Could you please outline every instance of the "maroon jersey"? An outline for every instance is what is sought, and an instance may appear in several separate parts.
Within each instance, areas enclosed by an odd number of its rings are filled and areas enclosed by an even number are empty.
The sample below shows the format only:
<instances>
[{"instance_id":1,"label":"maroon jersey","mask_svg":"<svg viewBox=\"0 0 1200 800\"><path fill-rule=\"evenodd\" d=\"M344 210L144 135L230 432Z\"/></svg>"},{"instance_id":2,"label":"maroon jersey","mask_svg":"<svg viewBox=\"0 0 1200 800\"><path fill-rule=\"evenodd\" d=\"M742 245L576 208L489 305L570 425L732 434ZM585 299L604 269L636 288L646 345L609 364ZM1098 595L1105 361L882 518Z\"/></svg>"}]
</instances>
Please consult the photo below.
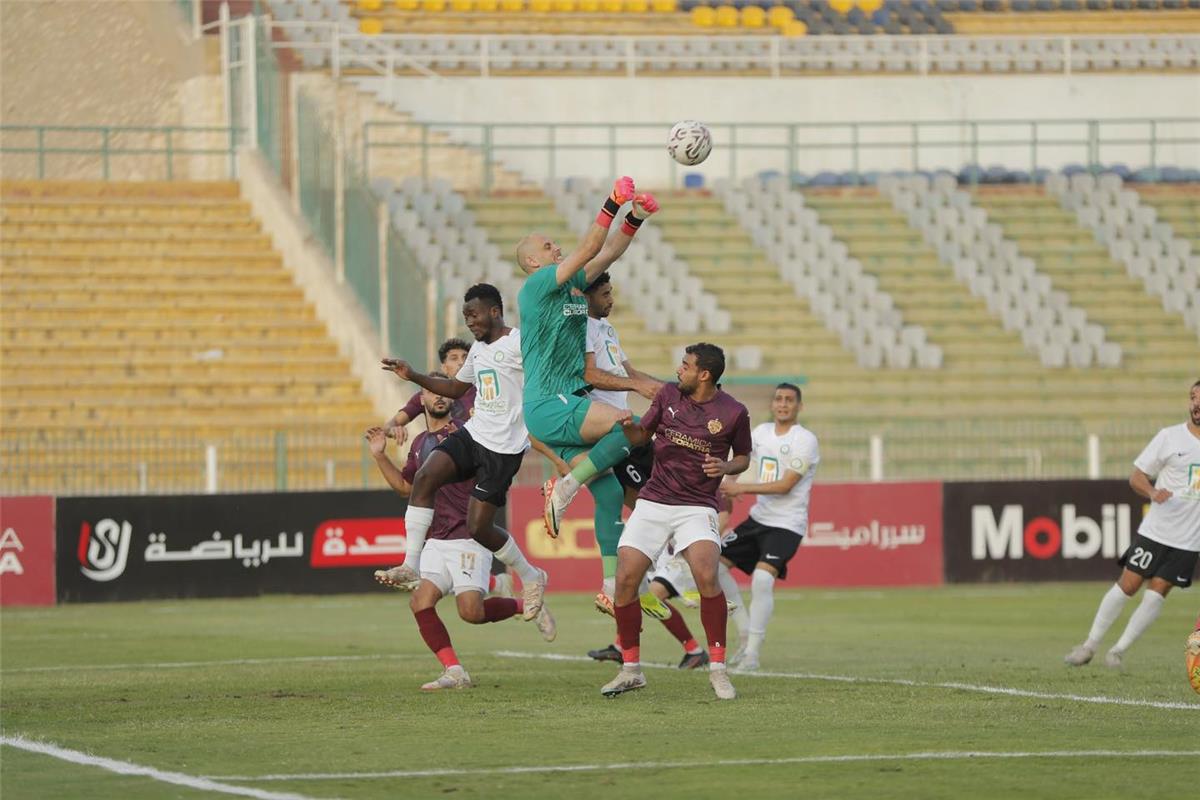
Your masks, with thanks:
<instances>
[{"instance_id":1,"label":"maroon jersey","mask_svg":"<svg viewBox=\"0 0 1200 800\"><path fill-rule=\"evenodd\" d=\"M466 515L473 485L472 479L445 485L435 494L434 517L427 534L427 539L472 539L466 527ZM448 426L436 432L423 431L412 442L407 461L402 471L402 478L411 485L418 470L435 448L453 432L453 426Z\"/></svg>"},{"instance_id":2,"label":"maroon jersey","mask_svg":"<svg viewBox=\"0 0 1200 800\"><path fill-rule=\"evenodd\" d=\"M461 428L471 417L476 393L476 388L473 384L463 396L452 401L450 412L451 419ZM422 394L419 390L413 395L402 409L412 421L422 417L424 410L422 399Z\"/></svg>"},{"instance_id":3,"label":"maroon jersey","mask_svg":"<svg viewBox=\"0 0 1200 800\"><path fill-rule=\"evenodd\" d=\"M709 477L702 470L705 455L727 461L731 448L734 456L749 455L752 447L749 414L744 405L720 390L707 402L699 403L681 393L677 384L667 384L662 387L641 422L643 428L656 436L654 442L654 469L649 481L639 494L639 498L667 505L705 506L720 509L717 495L723 476Z\"/></svg>"}]
</instances>

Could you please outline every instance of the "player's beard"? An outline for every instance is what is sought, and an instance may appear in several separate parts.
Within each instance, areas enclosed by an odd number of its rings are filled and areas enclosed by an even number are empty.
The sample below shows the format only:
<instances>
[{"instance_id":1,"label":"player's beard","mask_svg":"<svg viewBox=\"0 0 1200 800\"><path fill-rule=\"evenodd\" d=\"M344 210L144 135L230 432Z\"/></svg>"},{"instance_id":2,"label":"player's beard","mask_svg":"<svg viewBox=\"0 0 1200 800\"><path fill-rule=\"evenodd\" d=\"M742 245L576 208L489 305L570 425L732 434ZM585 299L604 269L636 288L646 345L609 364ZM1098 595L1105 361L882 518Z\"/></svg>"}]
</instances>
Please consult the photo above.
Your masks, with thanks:
<instances>
[{"instance_id":1,"label":"player's beard","mask_svg":"<svg viewBox=\"0 0 1200 800\"><path fill-rule=\"evenodd\" d=\"M434 419L443 419L449 416L451 412L451 408L448 406L445 410L439 411L432 409L427 409L427 413Z\"/></svg>"}]
</instances>

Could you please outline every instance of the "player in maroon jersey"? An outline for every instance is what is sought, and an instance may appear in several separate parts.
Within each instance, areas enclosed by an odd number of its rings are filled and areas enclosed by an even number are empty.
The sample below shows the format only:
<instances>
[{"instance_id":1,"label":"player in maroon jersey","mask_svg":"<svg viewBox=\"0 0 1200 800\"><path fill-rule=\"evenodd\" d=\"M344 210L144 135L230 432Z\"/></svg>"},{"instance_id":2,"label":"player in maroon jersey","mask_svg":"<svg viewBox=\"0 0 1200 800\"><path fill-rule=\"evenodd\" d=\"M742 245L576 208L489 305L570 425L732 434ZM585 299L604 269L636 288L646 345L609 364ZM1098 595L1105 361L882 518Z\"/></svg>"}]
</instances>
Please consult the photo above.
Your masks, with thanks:
<instances>
[{"instance_id":1,"label":"player in maroon jersey","mask_svg":"<svg viewBox=\"0 0 1200 800\"><path fill-rule=\"evenodd\" d=\"M387 436L395 439L398 445L402 445L407 439L407 425L425 413L421 391L416 391L403 408L383 426ZM465 361L471 346L462 338L450 338L443 342L438 349L441 372L447 377L455 378ZM461 427L470 417L474 404L476 390L473 385L462 397L450 401L450 418Z\"/></svg>"},{"instance_id":2,"label":"player in maroon jersey","mask_svg":"<svg viewBox=\"0 0 1200 800\"><path fill-rule=\"evenodd\" d=\"M474 624L503 621L523 612L523 601L510 598L483 598L487 590L492 553L472 539L467 527L467 509L471 495L473 479L445 485L436 492L433 521L428 532L421 561L420 581L409 602L423 640L446 668L440 677L422 686L425 691L471 687L471 679L460 663L451 643L447 629L437 614L435 606L442 597L453 591L460 618ZM413 441L405 467L398 469L386 453L387 439L384 428L370 428L366 436L376 462L389 485L401 496L408 496L417 471L426 458L456 428L451 416L451 400L424 389L420 394L430 427ZM545 640L552 641L556 635L555 621L544 604L534 621ZM432 373L436 377L447 377L440 373Z\"/></svg>"},{"instance_id":3,"label":"player in maroon jersey","mask_svg":"<svg viewBox=\"0 0 1200 800\"><path fill-rule=\"evenodd\" d=\"M600 690L607 697L646 686L639 661L641 611L637 594L641 580L670 540L688 564L701 598L701 619L708 640L711 683L719 700L737 697L725 667L727 605L717 577L720 549L718 493L723 477L744 472L750 464L751 434L748 409L717 386L725 367L724 352L715 345L704 343L690 345L677 372L678 383L664 385L639 423L627 423L626 431L635 447L654 437L654 469L620 538L614 607L624 663L618 676Z\"/></svg>"}]
</instances>

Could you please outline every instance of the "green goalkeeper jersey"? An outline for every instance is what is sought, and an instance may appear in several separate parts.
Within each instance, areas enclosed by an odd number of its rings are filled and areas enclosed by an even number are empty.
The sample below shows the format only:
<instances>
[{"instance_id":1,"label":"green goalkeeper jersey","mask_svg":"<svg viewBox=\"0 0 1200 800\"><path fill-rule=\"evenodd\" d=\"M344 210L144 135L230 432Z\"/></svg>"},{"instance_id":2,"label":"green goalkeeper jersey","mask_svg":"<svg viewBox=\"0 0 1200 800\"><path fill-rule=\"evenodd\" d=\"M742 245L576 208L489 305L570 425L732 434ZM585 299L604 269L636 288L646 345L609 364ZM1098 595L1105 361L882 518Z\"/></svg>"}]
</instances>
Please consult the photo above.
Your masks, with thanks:
<instances>
[{"instance_id":1,"label":"green goalkeeper jersey","mask_svg":"<svg viewBox=\"0 0 1200 800\"><path fill-rule=\"evenodd\" d=\"M584 270L577 271L566 283L559 285L556 279L557 265L549 265L541 268L528 277L519 293L518 302L522 334L521 343L525 375L524 400L563 395L571 395L586 385L584 378L588 307L584 291L587 281Z\"/></svg>"}]
</instances>

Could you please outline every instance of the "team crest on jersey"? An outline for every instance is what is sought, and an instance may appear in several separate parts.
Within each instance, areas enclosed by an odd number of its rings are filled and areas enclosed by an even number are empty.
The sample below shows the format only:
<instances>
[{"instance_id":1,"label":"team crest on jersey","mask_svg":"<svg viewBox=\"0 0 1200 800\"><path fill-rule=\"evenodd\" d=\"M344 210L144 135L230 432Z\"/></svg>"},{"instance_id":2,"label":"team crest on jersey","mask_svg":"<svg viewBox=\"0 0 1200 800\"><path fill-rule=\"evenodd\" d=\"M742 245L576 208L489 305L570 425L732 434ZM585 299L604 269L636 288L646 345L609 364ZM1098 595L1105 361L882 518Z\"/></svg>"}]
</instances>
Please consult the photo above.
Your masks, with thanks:
<instances>
[{"instance_id":1,"label":"team crest on jersey","mask_svg":"<svg viewBox=\"0 0 1200 800\"><path fill-rule=\"evenodd\" d=\"M710 433L711 434L715 435L719 433L723 430L723 423L718 419L713 419L708 421L707 428Z\"/></svg>"},{"instance_id":2,"label":"team crest on jersey","mask_svg":"<svg viewBox=\"0 0 1200 800\"><path fill-rule=\"evenodd\" d=\"M503 352L497 352L494 356L494 360L498 363L503 362L506 356Z\"/></svg>"},{"instance_id":3,"label":"team crest on jersey","mask_svg":"<svg viewBox=\"0 0 1200 800\"><path fill-rule=\"evenodd\" d=\"M785 444L780 447L780 452L785 455L790 452L790 445Z\"/></svg>"},{"instance_id":4,"label":"team crest on jersey","mask_svg":"<svg viewBox=\"0 0 1200 800\"><path fill-rule=\"evenodd\" d=\"M499 399L501 392L500 385L497 372L492 369L484 369L478 375L479 384L478 390L479 398L485 402L491 402Z\"/></svg>"}]
</instances>

